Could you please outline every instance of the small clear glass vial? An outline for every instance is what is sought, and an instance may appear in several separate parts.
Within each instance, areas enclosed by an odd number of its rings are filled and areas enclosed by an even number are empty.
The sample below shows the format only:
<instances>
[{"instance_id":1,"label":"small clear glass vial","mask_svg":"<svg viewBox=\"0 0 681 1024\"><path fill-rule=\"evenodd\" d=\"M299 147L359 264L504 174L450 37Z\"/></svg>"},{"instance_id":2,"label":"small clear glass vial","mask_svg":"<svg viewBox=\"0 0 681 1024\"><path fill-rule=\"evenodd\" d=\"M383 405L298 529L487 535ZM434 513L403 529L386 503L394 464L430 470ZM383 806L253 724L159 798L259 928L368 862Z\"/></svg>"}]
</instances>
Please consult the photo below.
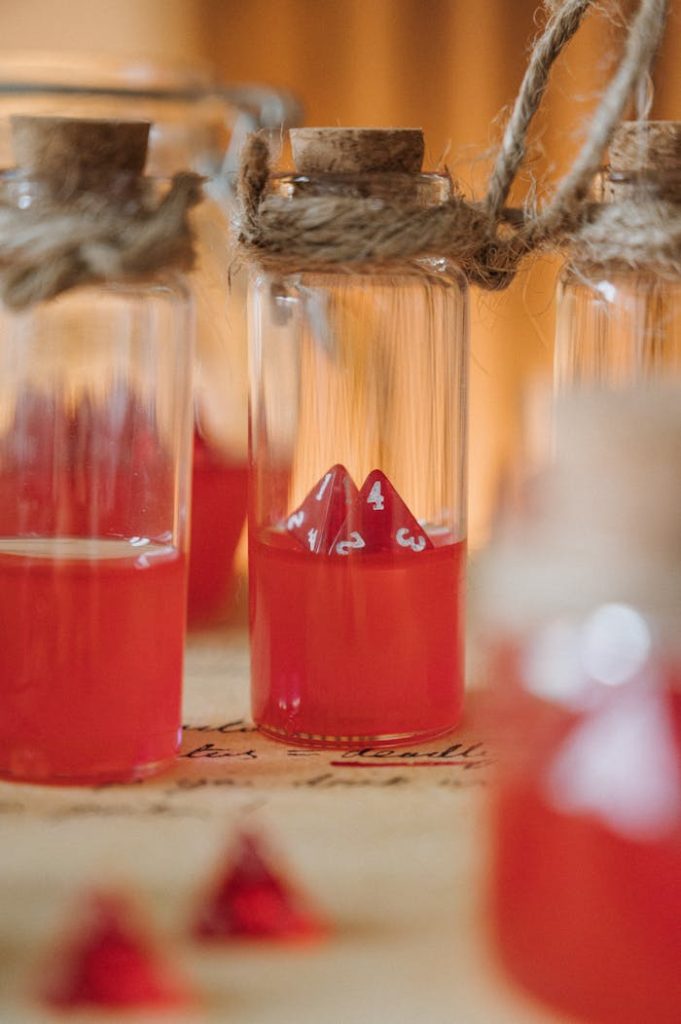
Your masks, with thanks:
<instances>
[{"instance_id":1,"label":"small clear glass vial","mask_svg":"<svg viewBox=\"0 0 681 1024\"><path fill-rule=\"evenodd\" d=\"M43 115L88 118L143 120L152 123L147 164L149 175L167 178L181 170L192 170L204 176L204 201L192 213L197 259L191 278L196 314L195 381L190 572L188 588L189 627L204 627L229 617L235 590L234 562L236 549L245 524L247 505L247 390L246 289L244 274L230 272L232 197L231 180L236 170L238 146L245 132L264 124L278 130L279 122L298 114L289 96L258 85L221 85L202 68L68 54L4 53L0 58L0 166L11 166L9 115Z\"/></svg>"},{"instance_id":2,"label":"small clear glass vial","mask_svg":"<svg viewBox=\"0 0 681 1024\"><path fill-rule=\"evenodd\" d=\"M489 553L480 586L481 608L485 608L490 696L499 762L491 798L490 925L500 959L514 980L563 1015L592 1024L676 1024L681 1004L678 958L681 947L681 617L681 533L677 509L681 496L681 395L678 389L572 395L557 420L557 461L534 491L533 504Z\"/></svg>"},{"instance_id":3,"label":"small clear glass vial","mask_svg":"<svg viewBox=\"0 0 681 1024\"><path fill-rule=\"evenodd\" d=\"M627 388L649 379L681 373L681 279L674 273L660 273L658 269L632 257L635 240L632 236L632 252L624 247L618 258L602 262L586 262L578 249L571 255L559 281L554 369L557 390L592 387ZM624 202L631 205L637 233L660 228L648 218L660 216L658 201L681 205L681 122L624 122L617 130L610 150L610 164L596 184L596 199L608 203Z\"/></svg>"},{"instance_id":4,"label":"small clear glass vial","mask_svg":"<svg viewBox=\"0 0 681 1024\"><path fill-rule=\"evenodd\" d=\"M458 267L435 257L391 264L314 268L286 264L255 272L251 287L250 324L251 379L250 396L251 482L249 521L250 609L253 716L260 729L273 739L319 747L377 746L416 742L449 730L459 722L463 693L463 608L465 563L468 318L466 282ZM307 196L386 200L420 208L444 202L452 193L448 176L419 172L424 143L420 132L307 129L292 132L297 172L276 179L271 187L295 208Z\"/></svg>"},{"instance_id":5,"label":"small clear glass vial","mask_svg":"<svg viewBox=\"0 0 681 1024\"><path fill-rule=\"evenodd\" d=\"M183 276L168 270L145 281L79 286L20 312L0 310L0 675L3 697L0 706L0 777L40 783L89 783L127 780L150 774L174 760L179 744L185 618L191 423L192 304ZM3 203L37 211L68 180L74 200L82 197L75 185L81 176L98 196L117 194L127 213L162 185L136 176L144 158L147 125L29 118L36 160L28 159L26 133L22 134L22 166L0 181ZM117 171L98 163L97 134L102 125L121 140ZM48 132L53 160L49 175L41 172L42 142Z\"/></svg>"}]
</instances>

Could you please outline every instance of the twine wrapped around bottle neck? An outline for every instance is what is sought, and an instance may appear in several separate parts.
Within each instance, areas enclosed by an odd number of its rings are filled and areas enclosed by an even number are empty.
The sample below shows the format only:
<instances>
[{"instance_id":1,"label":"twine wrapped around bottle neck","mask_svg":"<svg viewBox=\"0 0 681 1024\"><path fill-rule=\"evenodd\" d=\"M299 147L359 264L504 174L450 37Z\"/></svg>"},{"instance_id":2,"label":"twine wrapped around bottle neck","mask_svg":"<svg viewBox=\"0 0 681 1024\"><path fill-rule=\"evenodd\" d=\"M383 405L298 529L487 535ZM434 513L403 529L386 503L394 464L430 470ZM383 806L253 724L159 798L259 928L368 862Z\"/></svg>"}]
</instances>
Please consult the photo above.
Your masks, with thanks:
<instances>
[{"instance_id":1,"label":"twine wrapped around bottle neck","mask_svg":"<svg viewBox=\"0 0 681 1024\"><path fill-rule=\"evenodd\" d=\"M101 280L143 280L168 267L190 270L194 261L193 235L187 213L201 199L201 178L190 172L176 174L162 198L152 197L143 174L149 128L148 123L77 120L62 118L17 117L12 119L13 138L19 180L23 179L34 193L25 206L0 195L0 298L8 308L19 312L76 286Z\"/></svg>"},{"instance_id":2,"label":"twine wrapped around bottle neck","mask_svg":"<svg viewBox=\"0 0 681 1024\"><path fill-rule=\"evenodd\" d=\"M622 122L615 133L610 150L610 164L604 180L604 189L608 201L588 207L583 223L566 234L566 242L572 250L571 265L576 272L583 273L597 266L611 271L632 270L651 273L670 278L681 276L681 122L631 122Z\"/></svg>"},{"instance_id":3,"label":"twine wrapped around bottle neck","mask_svg":"<svg viewBox=\"0 0 681 1024\"><path fill-rule=\"evenodd\" d=\"M498 262L489 246L497 243L488 231L489 219L481 206L467 202L459 192L446 202L424 207L410 200L409 174L389 165L383 172L405 182L403 194L394 186L390 198L371 196L343 195L339 190L319 191L290 200L269 190L269 149L264 137L253 135L245 144L242 159L240 240L261 264L271 264L282 270L314 270L376 264L409 264L423 256L454 256L456 263L470 279L489 289L505 287L510 266L502 253ZM352 180L353 171L346 171L343 163L340 173ZM360 130L347 129L347 135L358 135ZM358 163L351 153L348 163L352 166ZM384 136L396 136L398 132L386 131ZM335 130L342 139L344 130Z\"/></svg>"},{"instance_id":4,"label":"twine wrapped around bottle neck","mask_svg":"<svg viewBox=\"0 0 681 1024\"><path fill-rule=\"evenodd\" d=\"M523 259L531 252L560 244L583 228L589 214L588 188L602 161L602 156L633 92L650 67L665 27L668 0L640 0L638 12L629 29L624 54L593 118L585 142L572 167L542 210L516 210L505 206L512 186L525 155L528 128L544 94L552 65L581 24L582 19L595 0L549 0L549 19L534 48L496 159L484 201L469 200L458 191L451 200L423 210L404 202L350 198L340 195L306 196L293 201L273 194L270 188L270 153L265 139L257 135L250 137L243 149L239 188L240 204L238 227L242 252L260 264L277 266L282 272L321 267L343 270L366 264L409 262L428 256L448 257L462 269L469 281L489 290L503 289L512 281Z\"/></svg>"}]
</instances>

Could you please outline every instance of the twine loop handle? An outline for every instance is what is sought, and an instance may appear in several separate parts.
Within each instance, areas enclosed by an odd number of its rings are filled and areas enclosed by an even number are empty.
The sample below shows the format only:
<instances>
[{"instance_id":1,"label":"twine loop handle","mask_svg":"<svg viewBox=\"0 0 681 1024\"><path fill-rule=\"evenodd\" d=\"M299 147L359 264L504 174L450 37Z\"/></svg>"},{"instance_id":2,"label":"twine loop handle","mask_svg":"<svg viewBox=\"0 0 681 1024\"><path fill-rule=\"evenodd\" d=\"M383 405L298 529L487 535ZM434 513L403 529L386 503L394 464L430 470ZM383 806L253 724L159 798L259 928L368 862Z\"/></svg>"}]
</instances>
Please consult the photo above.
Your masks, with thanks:
<instances>
[{"instance_id":1,"label":"twine loop handle","mask_svg":"<svg viewBox=\"0 0 681 1024\"><path fill-rule=\"evenodd\" d=\"M296 270L302 266L348 268L361 263L409 261L428 256L448 257L459 265L470 282L488 290L504 289L513 279L525 257L533 251L555 245L579 229L589 215L588 188L629 99L650 69L665 27L668 0L640 0L636 16L630 24L622 59L594 114L585 142L573 165L545 206L537 211L515 210L506 206L510 190L525 157L528 128L543 98L552 66L597 0L547 0L549 19L535 43L495 161L484 200L477 202L457 193L446 202L424 209L406 203L353 199L340 195L304 196L293 201L269 193L270 155L267 141L255 133L244 144L240 169L238 230L241 247L250 259Z\"/></svg>"}]
</instances>

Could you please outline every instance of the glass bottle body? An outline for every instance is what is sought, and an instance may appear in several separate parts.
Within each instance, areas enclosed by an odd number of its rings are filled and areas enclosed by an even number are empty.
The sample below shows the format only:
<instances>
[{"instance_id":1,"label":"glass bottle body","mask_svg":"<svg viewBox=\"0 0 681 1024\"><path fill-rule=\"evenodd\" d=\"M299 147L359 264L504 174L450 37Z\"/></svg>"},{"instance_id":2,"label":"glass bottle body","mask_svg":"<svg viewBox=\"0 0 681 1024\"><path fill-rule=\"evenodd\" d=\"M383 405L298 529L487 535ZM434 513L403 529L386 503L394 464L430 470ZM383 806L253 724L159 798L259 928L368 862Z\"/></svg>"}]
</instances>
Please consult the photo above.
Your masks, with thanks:
<instances>
[{"instance_id":1,"label":"glass bottle body","mask_svg":"<svg viewBox=\"0 0 681 1024\"><path fill-rule=\"evenodd\" d=\"M190 465L192 324L190 299L181 278L170 277L145 285L108 285L78 288L25 312L0 314L0 619L3 624L0 667L4 695L0 715L0 775L43 784L124 780L148 774L174 759L179 743L183 645L185 624L188 493Z\"/></svg>"},{"instance_id":2,"label":"glass bottle body","mask_svg":"<svg viewBox=\"0 0 681 1024\"><path fill-rule=\"evenodd\" d=\"M249 510L249 550L253 715L263 732L287 742L332 747L409 742L448 731L459 719L463 693L463 578L465 566L467 367L467 296L462 278L442 260L407 268L361 269L354 273L261 274L253 281L251 305L251 502Z\"/></svg>"},{"instance_id":3,"label":"glass bottle body","mask_svg":"<svg viewBox=\"0 0 681 1024\"><path fill-rule=\"evenodd\" d=\"M611 263L584 262L577 251L562 273L558 290L554 374L557 391L581 389L626 389L657 378L678 375L681 371L681 280L676 275L660 272L653 266L628 266L626 252L620 261ZM624 203L639 232L648 221L653 231L658 220L661 201L671 207L678 202L679 190L677 172L633 169L619 171L611 168L607 174L598 175L594 183L594 198L607 210L610 204Z\"/></svg>"},{"instance_id":4,"label":"glass bottle body","mask_svg":"<svg viewBox=\"0 0 681 1024\"><path fill-rule=\"evenodd\" d=\"M507 747L493 802L493 853L490 908L497 947L504 965L522 985L560 1011L595 1024L635 1024L647 1018L665 1024L678 1020L681 992L677 963L681 936L681 651L659 641L655 622L631 606L603 605L580 617L562 616L522 633L508 634L496 642L491 670L497 684L504 687L503 703L497 702L498 723Z\"/></svg>"},{"instance_id":5,"label":"glass bottle body","mask_svg":"<svg viewBox=\"0 0 681 1024\"><path fill-rule=\"evenodd\" d=\"M627 388L655 378L681 375L681 280L663 278L652 272L625 270L615 272L611 269L596 266L578 270L566 269L559 285L555 361L555 377L558 390L581 388Z\"/></svg>"}]
</instances>

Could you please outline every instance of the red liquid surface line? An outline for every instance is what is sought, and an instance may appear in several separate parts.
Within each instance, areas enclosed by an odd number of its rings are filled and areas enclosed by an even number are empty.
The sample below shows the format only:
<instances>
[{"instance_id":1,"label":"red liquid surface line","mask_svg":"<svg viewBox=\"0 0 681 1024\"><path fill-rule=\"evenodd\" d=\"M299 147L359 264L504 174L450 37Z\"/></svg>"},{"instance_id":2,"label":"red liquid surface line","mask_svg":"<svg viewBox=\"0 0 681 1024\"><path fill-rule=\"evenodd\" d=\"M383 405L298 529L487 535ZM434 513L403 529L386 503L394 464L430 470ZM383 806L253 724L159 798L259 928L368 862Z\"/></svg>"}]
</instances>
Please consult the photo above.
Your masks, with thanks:
<instances>
[{"instance_id":1,"label":"red liquid surface line","mask_svg":"<svg viewBox=\"0 0 681 1024\"><path fill-rule=\"evenodd\" d=\"M3 698L0 707L0 776L33 782L60 783L125 780L150 773L174 759L179 743L183 646L186 591L184 558L172 549L137 548L126 541L68 540L4 541L0 553L0 621L3 627L0 662ZM56 544L61 544L61 557L49 557L47 553Z\"/></svg>"},{"instance_id":2,"label":"red liquid surface line","mask_svg":"<svg viewBox=\"0 0 681 1024\"><path fill-rule=\"evenodd\" d=\"M320 556L288 548L288 539L273 531L250 539L250 591L253 715L260 729L274 738L307 746L348 748L363 740L376 745L407 743L440 735L458 724L463 696L463 611L462 606L465 542L451 543L416 554L412 552L363 554L346 558Z\"/></svg>"},{"instance_id":3,"label":"red liquid surface line","mask_svg":"<svg viewBox=\"0 0 681 1024\"><path fill-rule=\"evenodd\" d=\"M235 551L245 522L247 507L247 486L248 470L246 464L231 463L205 442L196 431L194 442L194 458L192 480L191 536L188 593L188 621L191 626L210 624L226 615L233 595Z\"/></svg>"},{"instance_id":4,"label":"red liquid surface line","mask_svg":"<svg viewBox=\"0 0 681 1024\"><path fill-rule=\"evenodd\" d=\"M494 853L492 869L491 915L499 954L506 968L521 985L560 1011L593 1024L678 1024L681 1018L681 806L677 807L675 824L669 823L660 834L637 838L613 827L595 812L563 810L547 797L545 785L547 748L545 722L543 737L529 764L500 778L494 804ZM678 689L667 696L670 720L676 729L677 773L681 783L681 697ZM646 750L639 750L636 771L646 771ZM554 722L547 727L559 741L567 732ZM566 719L568 734L575 724ZM530 717L526 723L530 731L534 728Z\"/></svg>"}]
</instances>

